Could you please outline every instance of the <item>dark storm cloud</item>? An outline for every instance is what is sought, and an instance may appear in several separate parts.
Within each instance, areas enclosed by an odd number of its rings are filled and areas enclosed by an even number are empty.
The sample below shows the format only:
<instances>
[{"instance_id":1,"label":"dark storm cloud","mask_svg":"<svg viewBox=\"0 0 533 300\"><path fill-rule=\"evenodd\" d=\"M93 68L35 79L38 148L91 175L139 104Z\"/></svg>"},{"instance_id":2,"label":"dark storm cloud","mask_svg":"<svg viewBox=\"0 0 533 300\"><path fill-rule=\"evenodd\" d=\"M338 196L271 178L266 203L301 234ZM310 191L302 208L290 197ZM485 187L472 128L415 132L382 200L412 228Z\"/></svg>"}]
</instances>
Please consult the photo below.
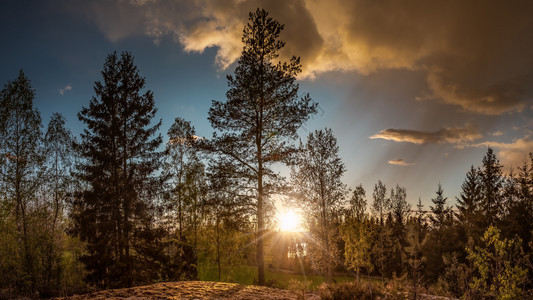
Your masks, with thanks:
<instances>
[{"instance_id":1,"label":"dark storm cloud","mask_svg":"<svg viewBox=\"0 0 533 300\"><path fill-rule=\"evenodd\" d=\"M241 34L249 12L259 7L269 10L272 16L286 25L282 38L288 43L284 56L300 55L304 64L304 76L311 77L330 71L356 71L362 74L368 74L385 69L421 70L426 73L426 82L421 82L430 92L419 96L419 100L434 100L455 106L461 111L487 115L520 112L531 109L533 73L533 20L529 12L533 11L533 1L432 1L420 0L404 1L332 0L328 1L310 0L272 1L262 0L225 0L171 1L158 0L68 1L70 6L78 5L83 13L96 23L112 42L131 35L144 34L151 36L155 42L166 36L172 36L183 45L185 50L201 52L209 47L218 47L216 62L223 70L238 58L242 49Z\"/></svg>"},{"instance_id":2,"label":"dark storm cloud","mask_svg":"<svg viewBox=\"0 0 533 300\"><path fill-rule=\"evenodd\" d=\"M370 137L372 139L384 139L399 142L408 142L416 144L426 144L430 143L437 144L445 144L443 143L455 144L460 147L465 145L465 143L474 141L482 137L474 127L468 127L466 128L444 128L434 132L429 132L413 130L397 129L386 129Z\"/></svg>"}]
</instances>

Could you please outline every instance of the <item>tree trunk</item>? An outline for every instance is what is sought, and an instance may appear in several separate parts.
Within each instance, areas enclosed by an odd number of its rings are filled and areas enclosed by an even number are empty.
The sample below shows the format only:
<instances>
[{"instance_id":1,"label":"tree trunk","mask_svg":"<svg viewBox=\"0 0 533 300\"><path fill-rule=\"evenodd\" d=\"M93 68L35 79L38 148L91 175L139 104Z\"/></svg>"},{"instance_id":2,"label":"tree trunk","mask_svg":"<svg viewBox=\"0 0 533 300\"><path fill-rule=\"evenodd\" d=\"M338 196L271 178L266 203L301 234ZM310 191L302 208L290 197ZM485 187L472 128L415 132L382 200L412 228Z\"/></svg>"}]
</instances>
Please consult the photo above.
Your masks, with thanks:
<instances>
[{"instance_id":1,"label":"tree trunk","mask_svg":"<svg viewBox=\"0 0 533 300\"><path fill-rule=\"evenodd\" d=\"M258 229L257 236L258 234L257 247L258 273L258 285L265 286L264 263L264 256L263 233L264 229L263 214L263 194L262 177L261 173L258 177L258 192L257 215Z\"/></svg>"}]
</instances>

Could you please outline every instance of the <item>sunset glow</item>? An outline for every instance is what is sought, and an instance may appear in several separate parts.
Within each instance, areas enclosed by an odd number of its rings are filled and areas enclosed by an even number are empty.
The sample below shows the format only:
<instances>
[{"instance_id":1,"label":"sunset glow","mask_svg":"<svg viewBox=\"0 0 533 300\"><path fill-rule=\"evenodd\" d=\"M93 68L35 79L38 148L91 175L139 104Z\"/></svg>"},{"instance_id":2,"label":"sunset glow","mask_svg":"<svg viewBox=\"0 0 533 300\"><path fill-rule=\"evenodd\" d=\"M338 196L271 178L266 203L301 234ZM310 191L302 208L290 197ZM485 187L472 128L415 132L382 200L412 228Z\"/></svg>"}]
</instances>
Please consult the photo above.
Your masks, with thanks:
<instances>
[{"instance_id":1,"label":"sunset glow","mask_svg":"<svg viewBox=\"0 0 533 300\"><path fill-rule=\"evenodd\" d=\"M293 210L291 209L290 209L279 214L277 218L278 220L278 225L280 230L283 231L290 231L294 232L299 231L303 231L302 227L301 226L301 215Z\"/></svg>"}]
</instances>

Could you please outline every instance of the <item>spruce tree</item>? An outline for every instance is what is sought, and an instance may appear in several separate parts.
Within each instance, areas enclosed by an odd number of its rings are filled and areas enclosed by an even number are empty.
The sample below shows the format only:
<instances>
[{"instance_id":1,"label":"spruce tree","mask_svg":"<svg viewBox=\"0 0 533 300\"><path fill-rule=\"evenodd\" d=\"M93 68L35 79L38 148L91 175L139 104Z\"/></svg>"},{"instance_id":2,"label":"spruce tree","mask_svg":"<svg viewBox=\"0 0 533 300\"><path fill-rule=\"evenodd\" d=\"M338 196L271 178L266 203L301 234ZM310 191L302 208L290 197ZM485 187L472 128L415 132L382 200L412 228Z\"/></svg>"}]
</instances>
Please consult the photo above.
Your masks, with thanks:
<instances>
[{"instance_id":1,"label":"spruce tree","mask_svg":"<svg viewBox=\"0 0 533 300\"><path fill-rule=\"evenodd\" d=\"M83 260L89 272L88 281L103 286L129 286L135 283L156 279L158 266L153 256L159 253L153 247L157 237L151 216L152 201L155 195L154 187L157 183L156 172L160 165L160 154L157 150L162 141L161 136L155 136L161 122L152 124L156 111L152 91L141 92L145 86L145 79L139 75L133 56L125 51L119 57L115 52L107 57L102 74L103 80L95 83L94 90L96 95L92 98L88 107L83 107L78 117L86 126L81 136L81 142L77 148L82 160L78 167L79 179L83 181L86 187L79 196L75 204L74 216L77 232L83 241L87 242L87 254Z\"/></svg>"},{"instance_id":2,"label":"spruce tree","mask_svg":"<svg viewBox=\"0 0 533 300\"><path fill-rule=\"evenodd\" d=\"M447 197L444 197L443 194L444 192L440 183L439 182L438 187L436 192L437 196L431 200L434 205L429 207L432 213L429 217L430 218L433 229L438 230L442 230L447 224L448 226L451 216L451 207L446 206Z\"/></svg>"},{"instance_id":3,"label":"spruce tree","mask_svg":"<svg viewBox=\"0 0 533 300\"><path fill-rule=\"evenodd\" d=\"M424 243L424 254L426 257L426 275L429 280L435 280L444 273L444 264L443 259L446 253L450 253L456 251L461 251L464 247L457 242L457 233L454 224L453 214L451 209L452 208L446 205L447 197L444 197L444 192L440 183L439 183L436 193L436 197L431 200L434 206L430 206L431 213L430 217L431 225L430 231L427 238Z\"/></svg>"},{"instance_id":4,"label":"spruce tree","mask_svg":"<svg viewBox=\"0 0 533 300\"><path fill-rule=\"evenodd\" d=\"M213 101L209 113L209 120L213 128L217 131L210 142L204 143L202 147L226 157L226 162L234 164L237 174L251 183L256 199L255 207L257 227L257 242L258 284L265 285L264 268L263 236L265 229L265 217L268 198L274 191L274 184L278 177L270 168L272 164L286 161L288 155L295 151L291 143L297 136L297 130L312 114L316 113L316 105L307 94L300 98L298 94L298 84L295 76L301 72L300 58L293 57L289 62L278 61L278 54L285 44L278 38L284 26L270 17L265 10L258 9L249 14L249 23L244 27L242 39L244 46L233 76L227 76L229 89L226 94L227 102Z\"/></svg>"},{"instance_id":5,"label":"spruce tree","mask_svg":"<svg viewBox=\"0 0 533 300\"><path fill-rule=\"evenodd\" d=\"M473 166L471 166L461 187L460 197L456 198L457 204L456 206L458 210L457 215L457 219L464 232L466 238L465 243L470 239L475 242L479 241L482 235L484 230L481 223L481 205L483 197L482 192L482 184L479 170Z\"/></svg>"},{"instance_id":6,"label":"spruce tree","mask_svg":"<svg viewBox=\"0 0 533 300\"><path fill-rule=\"evenodd\" d=\"M485 226L494 225L494 226L498 225L499 220L503 213L503 206L501 194L503 185L503 181L502 166L494 153L493 149L489 148L482 161L482 166L480 174L482 183L482 192L483 198L481 208L485 218Z\"/></svg>"}]
</instances>

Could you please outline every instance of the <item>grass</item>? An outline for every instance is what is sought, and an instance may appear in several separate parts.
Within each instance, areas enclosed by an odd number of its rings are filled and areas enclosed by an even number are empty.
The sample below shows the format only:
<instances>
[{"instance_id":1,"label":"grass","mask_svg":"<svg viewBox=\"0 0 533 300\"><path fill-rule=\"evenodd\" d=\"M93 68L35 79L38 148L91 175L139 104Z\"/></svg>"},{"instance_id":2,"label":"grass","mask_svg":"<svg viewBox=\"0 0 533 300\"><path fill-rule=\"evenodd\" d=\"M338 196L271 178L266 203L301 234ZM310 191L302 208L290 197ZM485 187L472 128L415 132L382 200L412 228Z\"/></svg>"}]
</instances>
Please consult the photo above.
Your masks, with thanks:
<instances>
[{"instance_id":1,"label":"grass","mask_svg":"<svg viewBox=\"0 0 533 300\"><path fill-rule=\"evenodd\" d=\"M273 287L286 289L290 279L295 279L301 281L307 280L312 282L310 287L314 289L325 281L321 275L307 275L307 276L296 274L289 274L268 269L265 272L265 279L268 285L272 285ZM222 276L221 280L228 282L237 283L245 285L252 285L257 278L257 266L251 266L241 265L243 266L236 267L232 273L226 276ZM199 280L208 281L218 281L218 274L216 269L204 269L199 271ZM337 282L349 282L354 281L354 277L346 276L334 276L333 279Z\"/></svg>"}]
</instances>

